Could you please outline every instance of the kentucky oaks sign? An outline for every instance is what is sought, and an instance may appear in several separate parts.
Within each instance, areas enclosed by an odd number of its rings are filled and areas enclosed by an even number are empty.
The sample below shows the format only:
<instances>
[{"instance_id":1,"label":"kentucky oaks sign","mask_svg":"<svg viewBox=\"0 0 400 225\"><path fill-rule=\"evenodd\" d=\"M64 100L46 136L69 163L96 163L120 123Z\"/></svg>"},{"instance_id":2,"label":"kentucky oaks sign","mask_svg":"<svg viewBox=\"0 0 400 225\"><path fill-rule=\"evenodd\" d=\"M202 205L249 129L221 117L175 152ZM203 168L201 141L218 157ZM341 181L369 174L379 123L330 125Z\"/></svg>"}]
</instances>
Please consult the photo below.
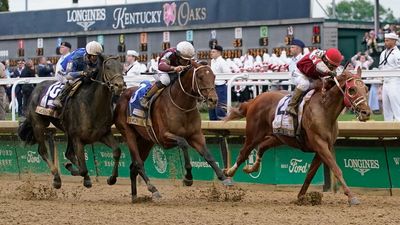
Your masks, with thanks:
<instances>
[{"instance_id":1,"label":"kentucky oaks sign","mask_svg":"<svg viewBox=\"0 0 400 225\"><path fill-rule=\"evenodd\" d=\"M56 33L70 33L84 31L98 31L124 29L144 28L183 27L181 26L204 25L208 27L212 24L235 23L239 22L276 20L289 19L310 18L310 0L297 0L298 7L288 8L287 5L291 4L292 0L278 0L258 1L236 0L204 0L200 1L196 0L188 0L186 1L167 1L136 4L130 4L84 8L59 9L55 10L31 11L0 14L0 36L14 35ZM30 24L25 21L35 21L35 27Z\"/></svg>"}]
</instances>

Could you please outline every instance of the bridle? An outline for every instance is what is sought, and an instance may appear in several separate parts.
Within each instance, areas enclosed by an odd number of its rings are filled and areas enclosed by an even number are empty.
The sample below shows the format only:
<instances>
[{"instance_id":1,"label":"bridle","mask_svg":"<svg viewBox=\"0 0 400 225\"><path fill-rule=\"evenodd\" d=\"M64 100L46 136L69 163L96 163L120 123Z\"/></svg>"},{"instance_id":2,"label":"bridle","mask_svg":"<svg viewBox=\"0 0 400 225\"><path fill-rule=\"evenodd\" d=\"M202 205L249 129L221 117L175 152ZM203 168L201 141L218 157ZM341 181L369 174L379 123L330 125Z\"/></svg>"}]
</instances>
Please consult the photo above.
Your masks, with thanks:
<instances>
[{"instance_id":1,"label":"bridle","mask_svg":"<svg viewBox=\"0 0 400 225\"><path fill-rule=\"evenodd\" d=\"M206 90L210 90L209 91L215 90L215 86L204 87L200 87L197 77L197 71L204 68L207 68L211 70L210 66L206 65L201 65L201 66L194 68L193 74L192 77L191 88L189 92L186 91L182 84L181 77L181 75L178 75L178 79L179 85L184 94L199 101L203 102L207 100L207 96L206 98L202 93L202 91ZM169 95L170 99L174 106L175 106L182 111L187 112L191 111L197 108L197 102L192 108L188 109L185 109L177 105L176 103L171 96L171 88L169 88ZM196 94L190 94L194 92Z\"/></svg>"},{"instance_id":2,"label":"bridle","mask_svg":"<svg viewBox=\"0 0 400 225\"><path fill-rule=\"evenodd\" d=\"M334 82L335 80L336 85L344 96L344 103L346 107L351 108L356 114L358 118L360 115L360 110L356 107L365 102L367 101L365 97L359 94L357 86L361 86L360 83L364 84L361 79L357 76L353 76L347 79L345 83L345 87L344 91L343 89L336 77L334 77Z\"/></svg>"},{"instance_id":3,"label":"bridle","mask_svg":"<svg viewBox=\"0 0 400 225\"><path fill-rule=\"evenodd\" d=\"M108 87L110 89L108 90L114 91L114 87L112 84L113 80L120 76L122 77L124 75L121 73L122 74L118 73L114 74L111 76L106 72L105 71L105 66L107 61L113 59L117 60L118 58L118 56L111 56L113 57L109 57L103 60L102 67L102 80L95 79L93 78L89 78L93 81L99 83Z\"/></svg>"}]
</instances>

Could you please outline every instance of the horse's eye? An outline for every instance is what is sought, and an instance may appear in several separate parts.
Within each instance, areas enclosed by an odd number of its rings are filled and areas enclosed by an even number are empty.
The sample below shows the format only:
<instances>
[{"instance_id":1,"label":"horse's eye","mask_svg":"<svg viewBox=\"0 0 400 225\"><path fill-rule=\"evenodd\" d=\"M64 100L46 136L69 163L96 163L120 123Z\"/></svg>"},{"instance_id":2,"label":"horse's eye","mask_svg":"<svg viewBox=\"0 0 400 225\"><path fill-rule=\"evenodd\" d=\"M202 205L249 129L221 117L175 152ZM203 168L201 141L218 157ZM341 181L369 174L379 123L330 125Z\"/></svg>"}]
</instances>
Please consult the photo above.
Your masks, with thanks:
<instances>
[{"instance_id":1,"label":"horse's eye","mask_svg":"<svg viewBox=\"0 0 400 225\"><path fill-rule=\"evenodd\" d=\"M352 87L348 89L348 93L350 96L354 96L357 92L357 88L356 87Z\"/></svg>"}]
</instances>

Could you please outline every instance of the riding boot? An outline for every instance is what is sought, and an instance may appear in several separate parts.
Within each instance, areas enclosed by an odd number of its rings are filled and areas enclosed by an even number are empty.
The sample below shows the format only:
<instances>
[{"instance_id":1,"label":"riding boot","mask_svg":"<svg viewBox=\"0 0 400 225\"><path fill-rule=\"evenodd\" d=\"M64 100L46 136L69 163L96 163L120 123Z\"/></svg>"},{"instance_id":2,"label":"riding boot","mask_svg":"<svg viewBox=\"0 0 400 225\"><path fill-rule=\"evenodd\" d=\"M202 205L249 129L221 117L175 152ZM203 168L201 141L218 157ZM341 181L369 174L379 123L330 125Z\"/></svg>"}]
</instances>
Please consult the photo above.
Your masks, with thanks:
<instances>
[{"instance_id":1,"label":"riding boot","mask_svg":"<svg viewBox=\"0 0 400 225\"><path fill-rule=\"evenodd\" d=\"M63 105L64 101L69 93L73 86L68 81L64 86L60 93L53 101L53 105L58 109L63 107Z\"/></svg>"},{"instance_id":2,"label":"riding boot","mask_svg":"<svg viewBox=\"0 0 400 225\"><path fill-rule=\"evenodd\" d=\"M297 116L297 109L300 102L300 100L304 92L305 91L299 90L301 89L296 88L293 93L290 101L286 110L286 112L294 116Z\"/></svg>"},{"instance_id":3,"label":"riding boot","mask_svg":"<svg viewBox=\"0 0 400 225\"><path fill-rule=\"evenodd\" d=\"M146 109L148 109L149 105L149 102L151 98L156 92L162 88L159 84L158 86L157 83L153 84L152 86L142 98L140 101L141 106Z\"/></svg>"}]
</instances>

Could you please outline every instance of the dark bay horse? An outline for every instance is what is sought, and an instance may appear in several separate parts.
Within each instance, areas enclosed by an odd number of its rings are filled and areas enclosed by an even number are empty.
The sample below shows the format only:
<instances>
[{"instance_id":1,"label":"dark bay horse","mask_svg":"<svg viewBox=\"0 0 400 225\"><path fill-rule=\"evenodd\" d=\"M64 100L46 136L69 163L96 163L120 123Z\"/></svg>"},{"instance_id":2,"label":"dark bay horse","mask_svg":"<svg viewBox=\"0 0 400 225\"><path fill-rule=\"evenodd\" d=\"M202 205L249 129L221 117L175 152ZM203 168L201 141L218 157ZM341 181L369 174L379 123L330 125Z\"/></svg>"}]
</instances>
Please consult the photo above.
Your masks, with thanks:
<instances>
[{"instance_id":1,"label":"dark bay horse","mask_svg":"<svg viewBox=\"0 0 400 225\"><path fill-rule=\"evenodd\" d=\"M226 177L216 163L215 159L210 153L206 146L205 139L201 129L201 119L200 114L197 108L197 101L202 100L206 100L209 107L215 107L217 100L217 95L215 89L215 76L210 67L192 61L190 69L179 76L178 80L166 88L154 102L150 115L154 132L156 138L150 136L149 133L145 127L133 125L127 123L127 111L129 100L137 87L127 89L121 96L117 104L115 111L115 124L122 135L128 146L131 154L132 164L130 168L131 188L133 202L137 197L136 178L139 173L146 182L148 190L152 193L153 198L160 198L159 192L150 182L144 170L144 163L151 149L156 142L164 148L170 148L178 146L183 150L185 161L185 165L186 173L183 181L185 185L190 186L192 182L191 166L188 151L189 146L192 146L209 164L214 170L220 180L226 185L232 185L231 180Z\"/></svg>"},{"instance_id":2,"label":"dark bay horse","mask_svg":"<svg viewBox=\"0 0 400 225\"><path fill-rule=\"evenodd\" d=\"M26 114L26 120L20 125L18 133L20 138L27 144L33 144L38 143L38 151L42 158L48 165L54 177L53 181L53 185L56 189L61 187L61 180L58 166L55 160L55 155L54 148L50 150L51 160L46 144L47 136L47 132L46 128L52 123L56 127L65 132L68 141L67 148L65 155L72 163L67 163L66 168L70 171L72 175L80 175L84 177L84 187L91 187L91 182L86 165L84 151L84 145L93 143L99 141L112 148L114 153L114 158L118 164L121 151L111 132L111 127L113 123L112 98L113 94L119 95L123 90L125 86L122 73L122 65L117 57L107 57L99 56L98 71L95 77L85 79L72 97L69 98L64 107L61 119L39 114L34 111L40 102L43 90L49 87L55 81L44 81L37 86L32 93ZM110 180L115 180L118 175L117 166L114 166ZM73 164L79 169L72 168Z\"/></svg>"},{"instance_id":3,"label":"dark bay horse","mask_svg":"<svg viewBox=\"0 0 400 225\"><path fill-rule=\"evenodd\" d=\"M264 152L270 148L284 144L306 151L311 151L316 153L311 164L304 183L298 195L299 198L305 194L313 178L322 162L326 164L333 172L342 185L345 193L348 197L349 204L359 204L358 200L350 190L347 185L332 153L334 144L338 135L338 126L337 119L345 106L353 108L356 113L359 120L364 121L368 120L370 115L370 110L366 98L368 92L367 88L361 79L361 69L356 76L346 70L341 75L337 77L337 83L327 91L316 90L314 94L304 107L303 113L302 126L302 134L304 138L304 143L302 146L295 138L273 134L272 123L275 116L275 110L278 103L285 95L278 92L269 92L261 94L251 101L242 104L237 108L232 109L225 121L246 117L246 137L244 146L241 149L235 164L231 168L223 171L228 176L233 176L238 168L248 157L253 148L258 147L256 162L253 166L247 166L243 169L247 174L258 170L263 156Z\"/></svg>"}]
</instances>

